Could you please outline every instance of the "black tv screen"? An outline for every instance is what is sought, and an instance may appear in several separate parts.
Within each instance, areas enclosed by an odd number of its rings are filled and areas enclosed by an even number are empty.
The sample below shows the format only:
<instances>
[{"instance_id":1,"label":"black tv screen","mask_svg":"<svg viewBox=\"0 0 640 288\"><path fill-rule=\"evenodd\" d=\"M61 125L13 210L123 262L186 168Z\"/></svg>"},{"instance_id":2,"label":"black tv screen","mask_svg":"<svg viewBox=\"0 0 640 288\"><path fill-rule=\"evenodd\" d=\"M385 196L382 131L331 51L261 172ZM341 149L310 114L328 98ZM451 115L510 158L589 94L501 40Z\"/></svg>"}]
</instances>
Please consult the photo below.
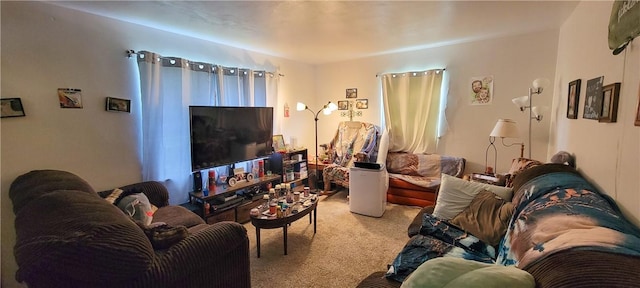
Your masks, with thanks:
<instances>
[{"instance_id":1,"label":"black tv screen","mask_svg":"<svg viewBox=\"0 0 640 288\"><path fill-rule=\"evenodd\" d=\"M193 172L220 166L266 157L272 153L273 119L273 107L232 107L210 106L189 106L190 117L191 159Z\"/></svg>"}]
</instances>

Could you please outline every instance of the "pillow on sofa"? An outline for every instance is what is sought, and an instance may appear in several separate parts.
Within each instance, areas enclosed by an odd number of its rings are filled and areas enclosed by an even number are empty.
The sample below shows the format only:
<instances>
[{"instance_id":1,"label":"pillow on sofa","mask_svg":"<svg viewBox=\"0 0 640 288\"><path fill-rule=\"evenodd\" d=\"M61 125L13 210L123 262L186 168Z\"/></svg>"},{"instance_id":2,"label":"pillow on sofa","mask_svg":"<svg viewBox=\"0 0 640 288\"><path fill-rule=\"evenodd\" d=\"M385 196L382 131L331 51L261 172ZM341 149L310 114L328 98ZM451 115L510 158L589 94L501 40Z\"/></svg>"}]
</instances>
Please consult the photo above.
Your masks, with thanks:
<instances>
[{"instance_id":1,"label":"pillow on sofa","mask_svg":"<svg viewBox=\"0 0 640 288\"><path fill-rule=\"evenodd\" d=\"M483 263L476 261L450 257L441 257L426 262L422 264L402 283L401 287L406 288L418 287L423 288L483 287L535 287L535 281L532 275L525 271L514 267Z\"/></svg>"},{"instance_id":2,"label":"pillow on sofa","mask_svg":"<svg viewBox=\"0 0 640 288\"><path fill-rule=\"evenodd\" d=\"M506 232L510 219L513 214L515 207L511 202L508 202L491 192L486 190L479 192L476 196L465 210L453 218L449 222L470 233L489 245L497 246Z\"/></svg>"},{"instance_id":3,"label":"pillow on sofa","mask_svg":"<svg viewBox=\"0 0 640 288\"><path fill-rule=\"evenodd\" d=\"M512 161L512 165L508 173L505 175L506 187L513 187L513 182L516 176L521 172L532 167L544 164L541 162L536 160L525 158L517 158Z\"/></svg>"},{"instance_id":4,"label":"pillow on sofa","mask_svg":"<svg viewBox=\"0 0 640 288\"><path fill-rule=\"evenodd\" d=\"M511 188L498 186L476 182L472 182L452 176L446 174L442 174L441 179L441 183L436 202L435 208L432 215L444 220L448 220L453 218L464 210L472 201L477 194L484 190L490 191L504 199L510 202L513 192Z\"/></svg>"},{"instance_id":5,"label":"pillow on sofa","mask_svg":"<svg viewBox=\"0 0 640 288\"><path fill-rule=\"evenodd\" d=\"M124 212L135 220L140 221L145 225L150 225L152 221L154 212L148 199L146 195L142 193L138 193L126 196L117 202L117 206Z\"/></svg>"}]
</instances>

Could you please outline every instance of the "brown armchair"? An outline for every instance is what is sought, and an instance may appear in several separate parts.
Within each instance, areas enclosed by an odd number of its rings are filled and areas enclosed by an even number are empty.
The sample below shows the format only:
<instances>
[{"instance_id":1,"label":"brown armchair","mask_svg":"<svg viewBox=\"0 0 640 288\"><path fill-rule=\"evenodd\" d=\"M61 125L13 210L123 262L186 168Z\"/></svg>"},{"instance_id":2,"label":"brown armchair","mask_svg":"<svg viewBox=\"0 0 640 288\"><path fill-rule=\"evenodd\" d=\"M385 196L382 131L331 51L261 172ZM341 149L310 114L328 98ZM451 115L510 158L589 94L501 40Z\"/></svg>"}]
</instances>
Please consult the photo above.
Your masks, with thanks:
<instances>
[{"instance_id":1,"label":"brown armchair","mask_svg":"<svg viewBox=\"0 0 640 288\"><path fill-rule=\"evenodd\" d=\"M103 199L83 179L69 172L50 170L38 170L19 176L12 184L9 192L15 215L16 242L14 252L18 268L16 279L33 287L250 287L249 242L245 228L236 222L224 222L208 225L194 213L181 206L168 206L167 191L161 183L152 181L130 185L122 188L139 187L148 197L151 203L159 207L154 216L153 222L165 222L170 225L184 225L190 231L185 238L165 249L154 249L150 240L141 228L117 207Z\"/></svg>"}]
</instances>

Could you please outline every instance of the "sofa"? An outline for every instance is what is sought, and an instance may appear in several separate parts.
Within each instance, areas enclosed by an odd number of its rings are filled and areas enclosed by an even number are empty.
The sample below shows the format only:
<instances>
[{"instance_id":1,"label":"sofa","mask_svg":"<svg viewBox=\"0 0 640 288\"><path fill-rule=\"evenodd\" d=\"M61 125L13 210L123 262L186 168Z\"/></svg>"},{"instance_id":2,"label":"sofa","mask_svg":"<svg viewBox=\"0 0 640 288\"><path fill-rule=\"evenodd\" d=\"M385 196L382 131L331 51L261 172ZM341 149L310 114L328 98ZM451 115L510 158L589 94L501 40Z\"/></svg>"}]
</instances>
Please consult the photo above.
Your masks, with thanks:
<instances>
[{"instance_id":1,"label":"sofa","mask_svg":"<svg viewBox=\"0 0 640 288\"><path fill-rule=\"evenodd\" d=\"M111 196L118 189L97 192L83 179L72 173L56 170L35 170L17 177L11 184L9 193L15 215L16 243L14 247L14 253L18 268L15 277L18 282L24 282L30 287L250 287L249 242L246 229L240 224L233 222L224 222L208 225L198 216L184 207L168 205L168 192L161 182L149 181L120 187L119 191L132 191L131 196L148 199L149 205L157 207L155 213L147 215L152 217L150 225L133 220L132 216L103 197ZM135 205L145 202L135 200Z\"/></svg>"},{"instance_id":2,"label":"sofa","mask_svg":"<svg viewBox=\"0 0 640 288\"><path fill-rule=\"evenodd\" d=\"M389 187L387 191L387 201L394 204L418 206L423 207L435 205L437 195L440 184L440 177L441 173L450 175L461 178L464 172L466 160L461 157L457 157L434 154L422 154L402 152L388 152L386 159L386 165L389 176Z\"/></svg>"},{"instance_id":3,"label":"sofa","mask_svg":"<svg viewBox=\"0 0 640 288\"><path fill-rule=\"evenodd\" d=\"M436 206L424 207L409 226L408 233L410 239L393 261L388 270L374 272L359 283L358 287L454 287L434 285L441 282L448 283L466 277L478 287L640 287L640 229L625 218L615 202L591 184L574 168L569 165L551 163L531 165L531 161L519 161L527 164L523 170L513 174L512 187L494 187L485 183L459 182L443 175L443 182ZM451 206L443 210L440 202L450 201L443 196L450 193L468 202L465 207ZM466 265L450 265L461 261L475 265L487 265L482 269L505 270L506 274L482 274L486 271L469 269ZM480 284L487 280L497 282L512 280L519 277L530 285L498 285ZM504 188L512 188L512 194L506 194ZM448 277L446 281L438 281L443 277Z\"/></svg>"}]
</instances>

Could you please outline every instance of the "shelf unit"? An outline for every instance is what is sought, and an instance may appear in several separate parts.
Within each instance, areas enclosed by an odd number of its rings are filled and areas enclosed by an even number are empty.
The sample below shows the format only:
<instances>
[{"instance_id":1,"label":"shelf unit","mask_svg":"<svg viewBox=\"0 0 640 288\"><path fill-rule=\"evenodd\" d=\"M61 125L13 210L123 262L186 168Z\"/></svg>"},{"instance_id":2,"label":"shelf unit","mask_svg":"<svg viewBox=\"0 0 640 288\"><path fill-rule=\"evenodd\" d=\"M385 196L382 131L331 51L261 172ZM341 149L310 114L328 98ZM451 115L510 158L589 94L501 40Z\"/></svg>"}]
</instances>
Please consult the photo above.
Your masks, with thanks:
<instances>
[{"instance_id":1,"label":"shelf unit","mask_svg":"<svg viewBox=\"0 0 640 288\"><path fill-rule=\"evenodd\" d=\"M281 176L276 174L262 176L251 181L241 181L232 187L225 185L217 185L215 191L209 191L207 195L202 191L195 191L189 192L190 203L199 209L198 214L209 224L222 221L234 221L242 223L249 221L249 211L253 208L262 204L262 196L268 192L266 189L259 189L263 186L268 187L269 184L278 183L281 181ZM237 195L238 191L255 189L257 188L258 192L244 195ZM205 212L205 201L210 204L209 214ZM247 195L251 195L249 199Z\"/></svg>"},{"instance_id":2,"label":"shelf unit","mask_svg":"<svg viewBox=\"0 0 640 288\"><path fill-rule=\"evenodd\" d=\"M308 186L308 177L309 173L307 153L307 148L283 152L275 152L270 156L269 161L270 168L273 173L281 175L281 183L288 184L293 183L297 186Z\"/></svg>"}]
</instances>

